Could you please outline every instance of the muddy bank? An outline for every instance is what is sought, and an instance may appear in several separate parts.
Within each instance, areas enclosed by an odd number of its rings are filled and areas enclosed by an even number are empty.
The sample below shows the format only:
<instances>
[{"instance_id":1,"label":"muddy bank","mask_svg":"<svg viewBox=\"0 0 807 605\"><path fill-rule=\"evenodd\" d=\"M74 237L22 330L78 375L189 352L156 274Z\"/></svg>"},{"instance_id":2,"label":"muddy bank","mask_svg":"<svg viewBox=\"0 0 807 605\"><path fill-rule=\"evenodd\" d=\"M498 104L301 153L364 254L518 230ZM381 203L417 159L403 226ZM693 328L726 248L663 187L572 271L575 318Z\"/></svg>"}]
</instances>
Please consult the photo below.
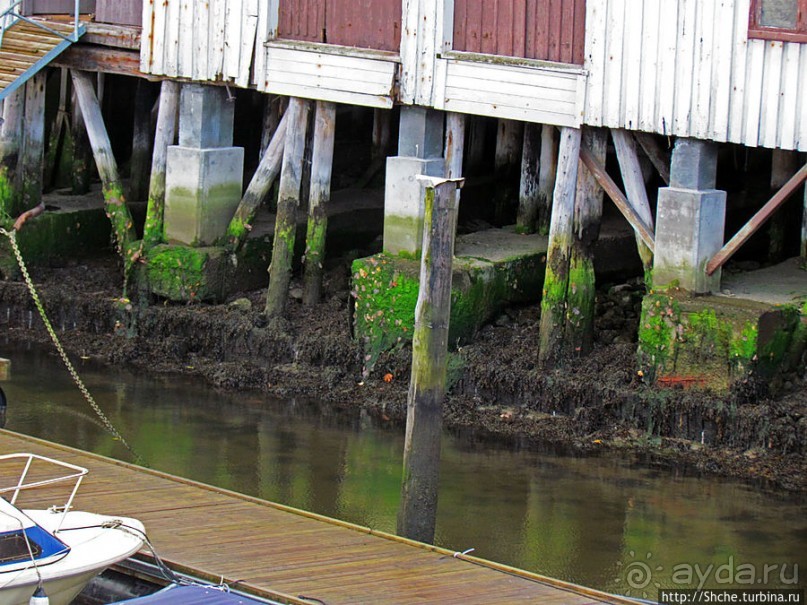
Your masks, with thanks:
<instances>
[{"instance_id":1,"label":"muddy bank","mask_svg":"<svg viewBox=\"0 0 807 605\"><path fill-rule=\"evenodd\" d=\"M802 491L807 488L807 368L789 377L782 392L775 400L751 380L723 398L695 390L659 390L644 384L634 365L635 335L642 292L638 282L604 286L598 301L596 349L588 358L570 361L563 369L545 373L536 367L539 306L510 310L480 332L473 343L462 345L452 354L450 375L451 389L445 409L446 426L456 430L474 429L481 438L504 440L520 447L567 446L578 451L622 450L642 454L659 463L690 466L708 472L764 481L773 486ZM410 358L408 346L382 356L368 378L363 378L363 354L351 338L348 282L349 258L333 264L327 275L323 303L304 308L294 287L287 320L269 323L263 320L264 291L245 292L222 305L177 306L154 301L147 306L121 299L121 269L112 257L33 271L35 281L58 335L73 356L155 372L175 372L198 376L216 387L229 390L256 389L278 397L308 397L336 407L360 408L392 424L404 422ZM0 320L9 343L45 342L49 340L22 282L0 282Z\"/></svg>"}]
</instances>

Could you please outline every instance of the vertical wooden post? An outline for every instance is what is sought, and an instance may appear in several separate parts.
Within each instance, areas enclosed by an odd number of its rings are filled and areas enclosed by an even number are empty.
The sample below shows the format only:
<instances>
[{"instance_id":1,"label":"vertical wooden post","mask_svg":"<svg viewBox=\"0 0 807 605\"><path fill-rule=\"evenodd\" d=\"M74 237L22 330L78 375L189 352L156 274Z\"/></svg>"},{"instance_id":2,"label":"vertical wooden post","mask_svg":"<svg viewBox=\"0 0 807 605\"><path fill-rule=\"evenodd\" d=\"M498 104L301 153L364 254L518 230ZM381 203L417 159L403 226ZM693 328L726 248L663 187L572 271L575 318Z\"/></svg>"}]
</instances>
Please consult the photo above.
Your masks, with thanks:
<instances>
[{"instance_id":1,"label":"vertical wooden post","mask_svg":"<svg viewBox=\"0 0 807 605\"><path fill-rule=\"evenodd\" d=\"M774 192L778 191L799 170L799 163L798 152L788 150L774 149L772 152L770 189ZM786 227L788 218L786 209L780 208L769 220L767 230L769 238L768 253L768 261L774 263L780 262L784 259L785 237Z\"/></svg>"},{"instance_id":2,"label":"vertical wooden post","mask_svg":"<svg viewBox=\"0 0 807 605\"><path fill-rule=\"evenodd\" d=\"M516 227L517 233L535 233L539 210L539 169L541 134L542 126L534 123L525 124L521 165L521 175L519 195L519 203Z\"/></svg>"},{"instance_id":3,"label":"vertical wooden post","mask_svg":"<svg viewBox=\"0 0 807 605\"><path fill-rule=\"evenodd\" d=\"M567 307L567 293L569 281L569 265L573 236L572 232L579 158L581 141L581 130L573 128L565 127L561 130L559 151L558 170L553 197L548 246L546 271L541 306L540 339L539 362L545 366L551 366L558 362L562 356Z\"/></svg>"},{"instance_id":4,"label":"vertical wooden post","mask_svg":"<svg viewBox=\"0 0 807 605\"><path fill-rule=\"evenodd\" d=\"M465 114L449 112L446 117L446 127L444 156L446 164L446 176L450 179L454 179L461 178L463 173L464 147L466 124L466 118Z\"/></svg>"},{"instance_id":5,"label":"vertical wooden post","mask_svg":"<svg viewBox=\"0 0 807 605\"><path fill-rule=\"evenodd\" d=\"M264 103L262 129L259 159L262 159L273 138L281 119L281 98L276 95L265 94L264 96Z\"/></svg>"},{"instance_id":6,"label":"vertical wooden post","mask_svg":"<svg viewBox=\"0 0 807 605\"><path fill-rule=\"evenodd\" d=\"M487 128L487 118L480 116L470 116L468 120L469 121L467 138L468 142L467 158L466 165L469 174L479 169L482 165L484 159L485 151Z\"/></svg>"},{"instance_id":7,"label":"vertical wooden post","mask_svg":"<svg viewBox=\"0 0 807 605\"><path fill-rule=\"evenodd\" d=\"M269 269L270 281L268 288L265 312L266 316L279 316L284 314L288 295L296 233L296 213L299 203L308 121L310 102L297 98L291 98L287 112L288 120L280 179L278 203L275 225L272 257Z\"/></svg>"},{"instance_id":8,"label":"vertical wooden post","mask_svg":"<svg viewBox=\"0 0 807 605\"><path fill-rule=\"evenodd\" d=\"M44 171L45 133L45 92L47 77L46 71L41 71L25 84L25 104L21 161L22 198L21 205L21 211L30 210L41 203Z\"/></svg>"},{"instance_id":9,"label":"vertical wooden post","mask_svg":"<svg viewBox=\"0 0 807 605\"><path fill-rule=\"evenodd\" d=\"M336 114L336 108L333 103L317 100L314 130L309 200L309 210L307 226L304 271L303 304L312 305L320 302L324 269L327 223L326 206L330 198Z\"/></svg>"},{"instance_id":10,"label":"vertical wooden post","mask_svg":"<svg viewBox=\"0 0 807 605\"><path fill-rule=\"evenodd\" d=\"M385 109L375 108L374 113L371 154L371 162L384 162L390 147L391 133L391 121L392 111Z\"/></svg>"},{"instance_id":11,"label":"vertical wooden post","mask_svg":"<svg viewBox=\"0 0 807 605\"><path fill-rule=\"evenodd\" d=\"M72 194L77 195L83 195L90 191L92 172L92 152L83 116L74 90L72 102L72 120L71 125L73 145L73 155L71 176L72 186Z\"/></svg>"},{"instance_id":12,"label":"vertical wooden post","mask_svg":"<svg viewBox=\"0 0 807 605\"><path fill-rule=\"evenodd\" d=\"M262 157L258 167L244 194L228 227L227 235L229 247L237 251L245 241L258 208L269 193L272 186L280 171L284 153L287 129L287 125L289 120L287 111L283 116L277 127L270 143Z\"/></svg>"},{"instance_id":13,"label":"vertical wooden post","mask_svg":"<svg viewBox=\"0 0 807 605\"><path fill-rule=\"evenodd\" d=\"M43 187L48 188L52 186L57 174L61 156L67 146L66 132L69 128L67 113L67 93L70 76L67 68L60 68L60 83L59 106L49 134L45 153Z\"/></svg>"},{"instance_id":14,"label":"vertical wooden post","mask_svg":"<svg viewBox=\"0 0 807 605\"><path fill-rule=\"evenodd\" d=\"M542 235L548 235L550 223L552 202L558 166L558 156L559 134L557 129L551 125L543 125L541 132L541 147L539 165L538 213L536 231Z\"/></svg>"},{"instance_id":15,"label":"vertical wooden post","mask_svg":"<svg viewBox=\"0 0 807 605\"><path fill-rule=\"evenodd\" d=\"M666 185L669 186L670 182L670 154L663 149L657 142L655 135L644 132L637 131L632 134L646 154Z\"/></svg>"},{"instance_id":16,"label":"vertical wooden post","mask_svg":"<svg viewBox=\"0 0 807 605\"><path fill-rule=\"evenodd\" d=\"M805 186L802 216L801 239L800 248L800 254L803 266L807 266L807 186Z\"/></svg>"},{"instance_id":17,"label":"vertical wooden post","mask_svg":"<svg viewBox=\"0 0 807 605\"><path fill-rule=\"evenodd\" d=\"M159 100L157 122L153 151L148 197L147 213L144 228L143 244L146 250L160 243L163 237L166 184L167 154L168 147L174 144L177 132L177 110L179 105L180 91L180 86L178 82L170 80L164 80L161 84L161 90Z\"/></svg>"},{"instance_id":18,"label":"vertical wooden post","mask_svg":"<svg viewBox=\"0 0 807 605\"><path fill-rule=\"evenodd\" d=\"M516 191L515 186L516 176L520 166L520 157L523 128L523 123L515 120L499 119L498 123L494 171L496 182L495 207L495 222L500 225L511 224L515 218L515 205Z\"/></svg>"},{"instance_id":19,"label":"vertical wooden post","mask_svg":"<svg viewBox=\"0 0 807 605\"><path fill-rule=\"evenodd\" d=\"M637 214L652 231L654 222L641 169L636 150L635 140L628 131L620 129L611 129L627 199ZM639 254L644 266L645 280L646 285L650 288L652 277L653 252L644 242L637 232L636 238Z\"/></svg>"},{"instance_id":20,"label":"vertical wooden post","mask_svg":"<svg viewBox=\"0 0 807 605\"><path fill-rule=\"evenodd\" d=\"M564 343L564 347L571 355L587 355L593 348L596 285L594 269L594 253L593 248L599 236L603 205L603 191L592 174L585 166L581 165L578 170L573 228L574 238L571 250L567 296L567 316ZM588 149L599 163L605 165L607 148L607 132L603 129L584 127L582 133L582 146Z\"/></svg>"},{"instance_id":21,"label":"vertical wooden post","mask_svg":"<svg viewBox=\"0 0 807 605\"><path fill-rule=\"evenodd\" d=\"M448 337L450 314L452 267L458 205L456 191L463 181L424 178L426 182L424 230L418 299L416 304L411 376L407 404L407 420L405 437L401 502L398 515L397 532L401 536L427 543L433 542L436 522L443 401L445 396Z\"/></svg>"},{"instance_id":22,"label":"vertical wooden post","mask_svg":"<svg viewBox=\"0 0 807 605\"><path fill-rule=\"evenodd\" d=\"M125 257L129 244L135 240L136 235L131 215L125 201L122 184L103 119L99 102L95 95L91 78L86 72L75 70L71 72L75 90L84 120L98 171L102 181L106 212L112 224L112 230L116 240L119 252L123 255L127 268L130 260Z\"/></svg>"},{"instance_id":23,"label":"vertical wooden post","mask_svg":"<svg viewBox=\"0 0 807 605\"><path fill-rule=\"evenodd\" d=\"M19 179L19 172L17 168L19 164L20 144L22 137L22 127L23 123L25 94L24 89L19 89L12 93L4 100L2 116L4 121L0 126L0 217L4 215L13 216L18 213Z\"/></svg>"},{"instance_id":24,"label":"vertical wooden post","mask_svg":"<svg viewBox=\"0 0 807 605\"><path fill-rule=\"evenodd\" d=\"M138 79L136 86L134 102L133 135L130 168L129 193L132 201L139 201L147 199L150 186L149 175L152 155L151 150L152 143L151 122L152 97L149 84L146 80Z\"/></svg>"}]
</instances>

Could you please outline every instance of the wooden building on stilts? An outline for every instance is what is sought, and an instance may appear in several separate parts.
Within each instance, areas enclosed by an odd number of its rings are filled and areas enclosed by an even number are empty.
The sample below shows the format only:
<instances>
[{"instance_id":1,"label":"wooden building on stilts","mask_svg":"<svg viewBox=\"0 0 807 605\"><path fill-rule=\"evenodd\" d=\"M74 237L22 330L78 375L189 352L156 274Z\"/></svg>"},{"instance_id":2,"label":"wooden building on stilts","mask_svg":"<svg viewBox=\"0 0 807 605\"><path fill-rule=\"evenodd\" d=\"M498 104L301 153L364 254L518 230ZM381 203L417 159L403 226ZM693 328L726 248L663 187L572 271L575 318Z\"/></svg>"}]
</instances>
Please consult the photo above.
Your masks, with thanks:
<instances>
[{"instance_id":1,"label":"wooden building on stilts","mask_svg":"<svg viewBox=\"0 0 807 605\"><path fill-rule=\"evenodd\" d=\"M424 213L422 176L467 177L459 221L487 227L457 239L450 342L467 337L509 303L542 301L539 361L549 366L592 349L597 256L604 251L644 272L647 294L639 332L640 361L651 376L665 381L696 371L705 385L726 387L756 361L791 358L804 341L807 247L807 165L807 4L802 0L300 0L3 0L0 82L4 122L0 127L1 209L11 220L38 207L43 187L52 186L56 162L49 158L63 131L70 134L73 188L86 186L89 153L94 157L115 239L131 280L155 295L174 300L216 300L246 285L265 286L270 263L266 315L283 314L296 255L304 250L305 301L316 303L338 179L332 166L345 164L333 143L341 120L368 131L368 153L355 155L367 176L350 182L361 187L383 171L382 255L354 262L355 328L372 358L382 349L410 336L416 296L405 285L418 279L411 265L421 252ZM742 283L721 278L721 267L751 238L755 263L792 267L797 292L789 298L758 298L738 311L723 292L742 298ZM689 333L714 340L712 368L686 347ZM603 215L617 217L626 237L601 238ZM779 317L775 333L758 329L772 311ZM272 226L262 225L262 206L271 206ZM48 73L62 82L46 95ZM370 224L356 219L349 224L357 232ZM126 201L148 201L137 210ZM790 344L780 348L782 329ZM372 197L364 188L353 196Z\"/></svg>"}]
</instances>

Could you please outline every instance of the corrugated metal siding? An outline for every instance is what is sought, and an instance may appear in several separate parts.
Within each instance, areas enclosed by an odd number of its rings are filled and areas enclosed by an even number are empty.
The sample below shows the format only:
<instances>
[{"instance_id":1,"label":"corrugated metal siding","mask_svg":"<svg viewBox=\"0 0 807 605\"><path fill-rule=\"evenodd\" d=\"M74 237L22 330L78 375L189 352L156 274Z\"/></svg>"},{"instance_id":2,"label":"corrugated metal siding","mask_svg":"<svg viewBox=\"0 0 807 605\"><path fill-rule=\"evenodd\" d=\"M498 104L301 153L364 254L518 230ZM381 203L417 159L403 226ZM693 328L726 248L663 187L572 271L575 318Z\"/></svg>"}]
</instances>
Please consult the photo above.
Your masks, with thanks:
<instances>
[{"instance_id":1,"label":"corrugated metal siding","mask_svg":"<svg viewBox=\"0 0 807 605\"><path fill-rule=\"evenodd\" d=\"M253 0L145 0L141 52L141 69L144 73L187 78L199 81L231 81L240 86L248 86L250 77L250 68L255 50L256 33L259 17L259 8L265 12L268 8L268 2Z\"/></svg>"},{"instance_id":2,"label":"corrugated metal siding","mask_svg":"<svg viewBox=\"0 0 807 605\"><path fill-rule=\"evenodd\" d=\"M400 47L402 9L400 0L280 0L278 20L278 39L299 40L397 52Z\"/></svg>"},{"instance_id":3,"label":"corrugated metal siding","mask_svg":"<svg viewBox=\"0 0 807 605\"><path fill-rule=\"evenodd\" d=\"M787 43L747 39L749 0L588 0L587 17L586 64L588 76L585 122L589 124L774 148L807 150L807 44Z\"/></svg>"},{"instance_id":4,"label":"corrugated metal siding","mask_svg":"<svg viewBox=\"0 0 807 605\"><path fill-rule=\"evenodd\" d=\"M463 51L578 64L583 64L584 54L586 0L455 0L454 11L453 50Z\"/></svg>"},{"instance_id":5,"label":"corrugated metal siding","mask_svg":"<svg viewBox=\"0 0 807 605\"><path fill-rule=\"evenodd\" d=\"M97 6L95 18L97 22L123 25L140 26L142 21L143 5L143 0L97 0Z\"/></svg>"}]
</instances>

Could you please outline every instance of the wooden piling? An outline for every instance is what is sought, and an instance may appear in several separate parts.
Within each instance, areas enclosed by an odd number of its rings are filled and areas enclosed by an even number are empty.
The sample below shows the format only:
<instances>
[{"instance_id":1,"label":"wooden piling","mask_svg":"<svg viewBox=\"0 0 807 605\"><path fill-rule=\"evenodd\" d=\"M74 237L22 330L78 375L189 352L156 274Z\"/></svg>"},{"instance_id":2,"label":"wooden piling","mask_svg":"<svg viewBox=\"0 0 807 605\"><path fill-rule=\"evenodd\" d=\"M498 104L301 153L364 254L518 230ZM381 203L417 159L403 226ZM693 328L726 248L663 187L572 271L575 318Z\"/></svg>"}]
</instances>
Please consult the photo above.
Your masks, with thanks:
<instances>
[{"instance_id":1,"label":"wooden piling","mask_svg":"<svg viewBox=\"0 0 807 605\"><path fill-rule=\"evenodd\" d=\"M628 131L621 129L612 129L611 132L615 147L628 202L636 213L649 228L653 230L653 217L637 153L635 140ZM641 236L637 232L636 237L638 251L644 267L645 280L646 286L651 287L652 274L653 252L644 242Z\"/></svg>"},{"instance_id":2,"label":"wooden piling","mask_svg":"<svg viewBox=\"0 0 807 605\"><path fill-rule=\"evenodd\" d=\"M59 104L55 118L51 127L45 153L43 187L48 188L53 185L57 174L61 157L69 144L67 140L70 131L67 107L68 83L70 78L68 68L61 68L59 76L60 81Z\"/></svg>"},{"instance_id":3,"label":"wooden piling","mask_svg":"<svg viewBox=\"0 0 807 605\"><path fill-rule=\"evenodd\" d=\"M450 316L452 266L458 205L456 191L463 181L426 179L424 228L418 299L416 304L411 376L408 396L401 501L398 516L397 533L401 536L427 543L433 543L437 509L442 411L446 382L448 335Z\"/></svg>"},{"instance_id":4,"label":"wooden piling","mask_svg":"<svg viewBox=\"0 0 807 605\"><path fill-rule=\"evenodd\" d=\"M560 361L563 354L563 344L567 307L567 292L569 281L569 266L573 236L572 232L581 137L580 129L565 127L561 130L557 176L554 190L550 225L546 268L541 307L539 364L550 367Z\"/></svg>"},{"instance_id":5,"label":"wooden piling","mask_svg":"<svg viewBox=\"0 0 807 605\"><path fill-rule=\"evenodd\" d=\"M0 381L5 381L9 380L10 376L11 366L11 360L4 358L0 358Z\"/></svg>"},{"instance_id":6,"label":"wooden piling","mask_svg":"<svg viewBox=\"0 0 807 605\"><path fill-rule=\"evenodd\" d=\"M141 201L148 198L150 186L149 174L152 161L152 135L151 122L152 96L149 83L145 80L139 78L136 85L134 101L133 134L130 164L129 192L131 201Z\"/></svg>"},{"instance_id":7,"label":"wooden piling","mask_svg":"<svg viewBox=\"0 0 807 605\"><path fill-rule=\"evenodd\" d=\"M31 78L25 85L25 103L21 157L21 167L22 197L20 210L24 211L34 208L40 204L42 197L45 151L45 94L47 75L45 71L41 71Z\"/></svg>"},{"instance_id":8,"label":"wooden piling","mask_svg":"<svg viewBox=\"0 0 807 605\"><path fill-rule=\"evenodd\" d=\"M259 159L262 159L274 137L282 116L281 105L281 96L267 94L263 95L264 99L261 139Z\"/></svg>"},{"instance_id":9,"label":"wooden piling","mask_svg":"<svg viewBox=\"0 0 807 605\"><path fill-rule=\"evenodd\" d=\"M287 112L288 118L280 179L278 202L274 234L272 258L269 269L270 281L267 292L265 314L270 317L284 315L291 275L296 229L296 212L299 204L308 121L310 102L299 98L291 98Z\"/></svg>"},{"instance_id":10,"label":"wooden piling","mask_svg":"<svg viewBox=\"0 0 807 605\"><path fill-rule=\"evenodd\" d=\"M228 227L227 236L228 244L235 252L242 246L251 228L251 224L259 207L270 191L280 171L283 159L287 131L288 117L288 112L286 112L275 130L273 138L262 157L258 167L244 194Z\"/></svg>"},{"instance_id":11,"label":"wooden piling","mask_svg":"<svg viewBox=\"0 0 807 605\"><path fill-rule=\"evenodd\" d=\"M82 113L75 90L72 96L71 125L73 148L71 178L72 194L77 195L83 195L90 191L92 175L92 151Z\"/></svg>"},{"instance_id":12,"label":"wooden piling","mask_svg":"<svg viewBox=\"0 0 807 605\"><path fill-rule=\"evenodd\" d=\"M658 142L656 136L650 133L635 131L633 135L666 185L669 186L670 182L670 154L661 147Z\"/></svg>"},{"instance_id":13,"label":"wooden piling","mask_svg":"<svg viewBox=\"0 0 807 605\"><path fill-rule=\"evenodd\" d=\"M803 266L807 266L807 187L805 187L804 194L804 200L802 214L801 238L800 249L800 254Z\"/></svg>"},{"instance_id":14,"label":"wooden piling","mask_svg":"<svg viewBox=\"0 0 807 605\"><path fill-rule=\"evenodd\" d=\"M454 179L461 178L463 174L463 169L466 123L467 118L465 114L450 112L446 116L446 127L444 156L446 164L446 176L450 179Z\"/></svg>"},{"instance_id":15,"label":"wooden piling","mask_svg":"<svg viewBox=\"0 0 807 605\"><path fill-rule=\"evenodd\" d=\"M75 70L71 71L74 87L82 113L98 171L102 181L106 213L111 222L119 253L124 257L124 262L128 269L131 260L127 254L130 243L135 240L136 235L131 214L126 204L122 184L102 115L100 105L94 91L91 77L85 72Z\"/></svg>"},{"instance_id":16,"label":"wooden piling","mask_svg":"<svg viewBox=\"0 0 807 605\"><path fill-rule=\"evenodd\" d=\"M596 285L594 267L594 246L599 236L603 205L603 191L590 171L584 166L580 166L578 170L573 227L574 238L572 243L567 291L567 308L564 341L564 348L571 356L580 356L588 354L593 348ZM582 144L600 163L605 164L607 148L607 132L603 129L584 127L582 133Z\"/></svg>"},{"instance_id":17,"label":"wooden piling","mask_svg":"<svg viewBox=\"0 0 807 605\"><path fill-rule=\"evenodd\" d=\"M307 305L317 304L321 297L325 255L327 223L326 206L330 198L331 178L333 161L336 109L333 103L317 100L314 128L312 159L304 268L303 303Z\"/></svg>"},{"instance_id":18,"label":"wooden piling","mask_svg":"<svg viewBox=\"0 0 807 605\"><path fill-rule=\"evenodd\" d=\"M19 173L17 169L19 162L20 144L22 137L22 127L24 116L24 107L25 93L23 87L13 92L4 100L2 116L4 121L0 126L0 215L15 216L19 211L18 203L19 189Z\"/></svg>"},{"instance_id":19,"label":"wooden piling","mask_svg":"<svg viewBox=\"0 0 807 605\"><path fill-rule=\"evenodd\" d=\"M520 233L535 233L539 211L539 169L542 125L534 123L526 123L524 130L523 145L521 163L521 176L519 194L519 204L516 225L516 231Z\"/></svg>"},{"instance_id":20,"label":"wooden piling","mask_svg":"<svg viewBox=\"0 0 807 605\"><path fill-rule=\"evenodd\" d=\"M467 164L469 173L476 171L482 166L485 155L487 132L487 117L470 115L468 119L467 150Z\"/></svg>"},{"instance_id":21,"label":"wooden piling","mask_svg":"<svg viewBox=\"0 0 807 605\"><path fill-rule=\"evenodd\" d=\"M499 225L511 224L515 218L516 209L515 202L517 173L520 167L520 158L523 133L523 123L515 120L499 119L498 122L494 170L496 182L494 220Z\"/></svg>"},{"instance_id":22,"label":"wooden piling","mask_svg":"<svg viewBox=\"0 0 807 605\"><path fill-rule=\"evenodd\" d=\"M556 127L549 125L543 125L541 132L541 147L539 165L539 186L537 206L538 210L536 230L540 235L548 235L551 217L551 210L558 166L559 140L559 133Z\"/></svg>"},{"instance_id":23,"label":"wooden piling","mask_svg":"<svg viewBox=\"0 0 807 605\"><path fill-rule=\"evenodd\" d=\"M161 84L161 88L158 106L157 122L154 141L149 185L148 202L143 241L144 248L148 249L160 243L163 239L166 186L167 154L168 147L174 144L177 132L177 111L179 106L180 92L180 86L178 82L170 80L164 80Z\"/></svg>"},{"instance_id":24,"label":"wooden piling","mask_svg":"<svg viewBox=\"0 0 807 605\"><path fill-rule=\"evenodd\" d=\"M374 111L371 154L371 162L384 162L389 150L391 141L391 123L392 111L385 109L375 108Z\"/></svg>"},{"instance_id":25,"label":"wooden piling","mask_svg":"<svg viewBox=\"0 0 807 605\"><path fill-rule=\"evenodd\" d=\"M773 149L771 159L771 169L770 190L775 192L782 188L787 182L799 169L799 155L797 151ZM783 261L785 254L785 235L788 218L786 212L780 210L770 218L768 225L768 262L777 263Z\"/></svg>"}]
</instances>

